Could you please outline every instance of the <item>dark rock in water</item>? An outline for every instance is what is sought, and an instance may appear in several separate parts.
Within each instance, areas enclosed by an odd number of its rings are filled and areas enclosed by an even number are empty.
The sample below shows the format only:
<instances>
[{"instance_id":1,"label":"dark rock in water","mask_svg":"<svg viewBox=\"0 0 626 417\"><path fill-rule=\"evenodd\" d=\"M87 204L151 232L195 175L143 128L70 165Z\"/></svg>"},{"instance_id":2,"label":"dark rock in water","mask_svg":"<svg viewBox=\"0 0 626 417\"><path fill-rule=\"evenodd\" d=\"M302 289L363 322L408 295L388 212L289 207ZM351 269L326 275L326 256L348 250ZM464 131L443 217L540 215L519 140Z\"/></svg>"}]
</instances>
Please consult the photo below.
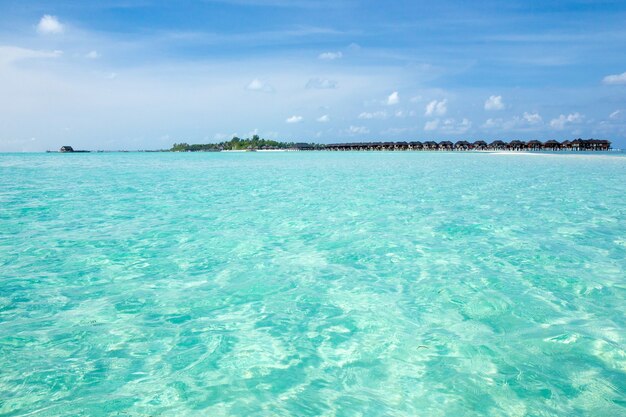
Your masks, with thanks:
<instances>
[{"instance_id":1,"label":"dark rock in water","mask_svg":"<svg viewBox=\"0 0 626 417\"><path fill-rule=\"evenodd\" d=\"M70 146L63 146L60 148L60 152L74 152L74 149Z\"/></svg>"}]
</instances>

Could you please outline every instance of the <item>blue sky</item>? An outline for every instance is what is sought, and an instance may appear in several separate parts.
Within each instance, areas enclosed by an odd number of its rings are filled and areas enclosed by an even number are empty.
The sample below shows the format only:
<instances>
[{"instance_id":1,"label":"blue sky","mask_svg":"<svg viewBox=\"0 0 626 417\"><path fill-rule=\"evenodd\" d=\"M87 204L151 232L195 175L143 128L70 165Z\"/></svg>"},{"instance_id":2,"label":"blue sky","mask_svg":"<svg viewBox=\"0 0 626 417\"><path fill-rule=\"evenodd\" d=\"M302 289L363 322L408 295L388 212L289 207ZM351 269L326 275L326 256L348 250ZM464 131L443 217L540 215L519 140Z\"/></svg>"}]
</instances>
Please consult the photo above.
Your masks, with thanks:
<instances>
[{"instance_id":1,"label":"blue sky","mask_svg":"<svg viewBox=\"0 0 626 417\"><path fill-rule=\"evenodd\" d=\"M0 151L42 151L66 144L89 149L166 149L174 142L204 143L255 134L279 140L333 142L374 140L477 139L571 139L577 137L608 138L618 147L626 147L626 1L469 1L239 0L157 1L147 0L71 1L0 1Z\"/></svg>"}]
</instances>

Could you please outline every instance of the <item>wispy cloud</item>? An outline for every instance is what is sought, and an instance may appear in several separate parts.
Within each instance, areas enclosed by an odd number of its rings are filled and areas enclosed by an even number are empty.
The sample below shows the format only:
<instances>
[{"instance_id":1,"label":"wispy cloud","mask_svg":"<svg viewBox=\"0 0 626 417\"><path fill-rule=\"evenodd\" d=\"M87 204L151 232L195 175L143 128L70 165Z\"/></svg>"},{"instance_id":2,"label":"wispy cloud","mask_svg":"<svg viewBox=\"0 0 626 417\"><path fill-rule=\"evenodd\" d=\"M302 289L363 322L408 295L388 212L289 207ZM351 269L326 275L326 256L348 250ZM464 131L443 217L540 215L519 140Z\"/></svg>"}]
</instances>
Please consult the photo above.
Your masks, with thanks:
<instances>
[{"instance_id":1,"label":"wispy cloud","mask_svg":"<svg viewBox=\"0 0 626 417\"><path fill-rule=\"evenodd\" d=\"M466 118L464 118L460 121L450 118L444 120L436 119L426 122L424 129L426 131L438 131L444 134L464 134L471 128L472 124L470 120Z\"/></svg>"},{"instance_id":2,"label":"wispy cloud","mask_svg":"<svg viewBox=\"0 0 626 417\"><path fill-rule=\"evenodd\" d=\"M542 127L543 119L538 113L534 113L524 112L522 116L518 116L516 115L510 118L488 118L481 127L487 130L510 131L522 131L526 132L535 131Z\"/></svg>"},{"instance_id":3,"label":"wispy cloud","mask_svg":"<svg viewBox=\"0 0 626 417\"><path fill-rule=\"evenodd\" d=\"M348 133L352 135L368 134L370 131L367 127L363 126L357 126L351 125L348 129Z\"/></svg>"},{"instance_id":4,"label":"wispy cloud","mask_svg":"<svg viewBox=\"0 0 626 417\"><path fill-rule=\"evenodd\" d=\"M339 52L325 52L318 55L318 58L322 60L334 60L342 58L343 56L342 52L338 51Z\"/></svg>"},{"instance_id":5,"label":"wispy cloud","mask_svg":"<svg viewBox=\"0 0 626 417\"><path fill-rule=\"evenodd\" d=\"M257 78L254 78L248 85L247 83L246 89L250 91L263 92L270 93L274 91L273 87L267 83Z\"/></svg>"},{"instance_id":6,"label":"wispy cloud","mask_svg":"<svg viewBox=\"0 0 626 417\"><path fill-rule=\"evenodd\" d=\"M608 75L603 78L603 83L607 85L613 85L626 84L626 72L622 72L624 73L612 75Z\"/></svg>"},{"instance_id":7,"label":"wispy cloud","mask_svg":"<svg viewBox=\"0 0 626 417\"><path fill-rule=\"evenodd\" d=\"M582 122L585 117L578 112L570 114L566 115L561 114L558 118L552 119L550 122L550 126L555 129L559 130L563 130L566 126Z\"/></svg>"},{"instance_id":8,"label":"wispy cloud","mask_svg":"<svg viewBox=\"0 0 626 417\"><path fill-rule=\"evenodd\" d=\"M95 50L93 50L84 55L87 58L92 59L96 59L100 58L100 54Z\"/></svg>"},{"instance_id":9,"label":"wispy cloud","mask_svg":"<svg viewBox=\"0 0 626 417\"><path fill-rule=\"evenodd\" d=\"M49 51L24 48L13 46L0 46L0 64L6 64L26 59L43 58L57 58L63 55L63 52L59 50Z\"/></svg>"},{"instance_id":10,"label":"wispy cloud","mask_svg":"<svg viewBox=\"0 0 626 417\"><path fill-rule=\"evenodd\" d=\"M303 122L303 117L298 115L294 115L290 117L289 117L284 121L287 123L291 124L300 123L302 120Z\"/></svg>"},{"instance_id":11,"label":"wispy cloud","mask_svg":"<svg viewBox=\"0 0 626 417\"><path fill-rule=\"evenodd\" d=\"M322 123L326 123L330 121L330 119L329 115L323 115L316 119L316 121Z\"/></svg>"},{"instance_id":12,"label":"wispy cloud","mask_svg":"<svg viewBox=\"0 0 626 417\"><path fill-rule=\"evenodd\" d=\"M60 23L56 16L48 15L44 15L40 20L37 27L37 31L41 34L45 35L49 35L60 34L64 32L64 25Z\"/></svg>"},{"instance_id":13,"label":"wispy cloud","mask_svg":"<svg viewBox=\"0 0 626 417\"><path fill-rule=\"evenodd\" d=\"M332 80L328 79L315 78L311 78L307 83L305 87L308 89L333 89L337 88L337 81Z\"/></svg>"},{"instance_id":14,"label":"wispy cloud","mask_svg":"<svg viewBox=\"0 0 626 417\"><path fill-rule=\"evenodd\" d=\"M377 111L375 112L363 112L359 114L358 118L361 119L383 119L387 118L387 113L384 111Z\"/></svg>"}]
</instances>

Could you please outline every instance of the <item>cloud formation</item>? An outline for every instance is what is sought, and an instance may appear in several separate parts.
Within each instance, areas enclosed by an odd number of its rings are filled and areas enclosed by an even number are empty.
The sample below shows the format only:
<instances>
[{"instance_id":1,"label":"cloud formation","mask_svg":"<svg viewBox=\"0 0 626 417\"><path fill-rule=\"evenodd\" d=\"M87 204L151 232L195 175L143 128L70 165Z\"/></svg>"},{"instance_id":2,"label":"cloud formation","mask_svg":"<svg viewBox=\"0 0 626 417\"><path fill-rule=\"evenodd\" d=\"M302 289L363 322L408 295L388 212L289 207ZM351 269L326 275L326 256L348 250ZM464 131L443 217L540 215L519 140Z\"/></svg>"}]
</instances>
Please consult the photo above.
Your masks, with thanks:
<instances>
[{"instance_id":1,"label":"cloud formation","mask_svg":"<svg viewBox=\"0 0 626 417\"><path fill-rule=\"evenodd\" d=\"M18 61L25 59L36 58L57 58L63 55L63 52L59 50L49 51L36 50L18 47L10 46L0 46L0 64L4 63L6 64Z\"/></svg>"},{"instance_id":2,"label":"cloud formation","mask_svg":"<svg viewBox=\"0 0 626 417\"><path fill-rule=\"evenodd\" d=\"M524 112L523 117L523 118L527 123L531 125L535 125L539 124L543 121L541 116L537 113L532 113Z\"/></svg>"},{"instance_id":3,"label":"cloud formation","mask_svg":"<svg viewBox=\"0 0 626 417\"><path fill-rule=\"evenodd\" d=\"M608 75L603 78L603 83L607 85L615 85L626 84L626 72L622 72L624 73L612 75Z\"/></svg>"},{"instance_id":4,"label":"cloud formation","mask_svg":"<svg viewBox=\"0 0 626 417\"><path fill-rule=\"evenodd\" d=\"M400 100L399 98L399 94L397 91L393 91L388 97L386 103L388 105L394 105L398 104Z\"/></svg>"},{"instance_id":5,"label":"cloud formation","mask_svg":"<svg viewBox=\"0 0 626 417\"><path fill-rule=\"evenodd\" d=\"M300 123L303 119L303 117L298 115L293 115L285 120L285 122L291 124Z\"/></svg>"},{"instance_id":6,"label":"cloud formation","mask_svg":"<svg viewBox=\"0 0 626 417\"><path fill-rule=\"evenodd\" d=\"M348 130L348 133L354 135L362 134L366 134L370 133L370 131L367 127L361 126L355 126L351 125Z\"/></svg>"},{"instance_id":7,"label":"cloud formation","mask_svg":"<svg viewBox=\"0 0 626 417\"><path fill-rule=\"evenodd\" d=\"M86 58L93 59L97 59L101 56L100 55L96 50L93 50L91 51L85 55Z\"/></svg>"},{"instance_id":8,"label":"cloud formation","mask_svg":"<svg viewBox=\"0 0 626 417\"><path fill-rule=\"evenodd\" d=\"M37 27L37 31L41 34L45 35L56 34L60 34L64 32L64 25L60 23L57 17L50 15L44 15L40 20Z\"/></svg>"},{"instance_id":9,"label":"cloud formation","mask_svg":"<svg viewBox=\"0 0 626 417\"><path fill-rule=\"evenodd\" d=\"M318 55L318 58L322 60L334 60L342 58L343 56L342 52L338 51L336 52L325 52Z\"/></svg>"},{"instance_id":10,"label":"cloud formation","mask_svg":"<svg viewBox=\"0 0 626 417\"><path fill-rule=\"evenodd\" d=\"M550 126L555 129L559 130L563 130L567 125L579 123L584 119L584 116L577 112L576 113L565 115L561 114L558 118L552 119L550 122Z\"/></svg>"},{"instance_id":11,"label":"cloud formation","mask_svg":"<svg viewBox=\"0 0 626 417\"><path fill-rule=\"evenodd\" d=\"M316 121L322 123L326 123L330 121L330 119L329 115L323 115L316 119Z\"/></svg>"},{"instance_id":12,"label":"cloud formation","mask_svg":"<svg viewBox=\"0 0 626 417\"><path fill-rule=\"evenodd\" d=\"M502 100L502 96L498 96L492 95L485 101L484 106L485 110L491 111L494 110L500 110L504 109L505 106Z\"/></svg>"},{"instance_id":13,"label":"cloud formation","mask_svg":"<svg viewBox=\"0 0 626 417\"><path fill-rule=\"evenodd\" d=\"M262 81L257 78L254 78L246 87L246 89L250 91L265 92L270 93L268 92L273 92L274 90L272 86Z\"/></svg>"},{"instance_id":14,"label":"cloud formation","mask_svg":"<svg viewBox=\"0 0 626 417\"><path fill-rule=\"evenodd\" d=\"M444 134L464 134L471 128L472 124L470 120L464 117L460 122L454 119L450 118L444 120L436 119L426 122L424 129L426 131L438 131Z\"/></svg>"},{"instance_id":15,"label":"cloud formation","mask_svg":"<svg viewBox=\"0 0 626 417\"><path fill-rule=\"evenodd\" d=\"M445 99L440 101L434 100L428 103L425 109L425 116L444 116L447 112L447 99Z\"/></svg>"},{"instance_id":16,"label":"cloud formation","mask_svg":"<svg viewBox=\"0 0 626 417\"><path fill-rule=\"evenodd\" d=\"M359 114L358 118L361 119L384 119L387 117L387 113L384 111L377 111L375 112L363 112Z\"/></svg>"},{"instance_id":17,"label":"cloud formation","mask_svg":"<svg viewBox=\"0 0 626 417\"><path fill-rule=\"evenodd\" d=\"M328 79L315 78L311 78L307 83L305 87L308 89L333 89L337 88L337 81L332 80Z\"/></svg>"}]
</instances>

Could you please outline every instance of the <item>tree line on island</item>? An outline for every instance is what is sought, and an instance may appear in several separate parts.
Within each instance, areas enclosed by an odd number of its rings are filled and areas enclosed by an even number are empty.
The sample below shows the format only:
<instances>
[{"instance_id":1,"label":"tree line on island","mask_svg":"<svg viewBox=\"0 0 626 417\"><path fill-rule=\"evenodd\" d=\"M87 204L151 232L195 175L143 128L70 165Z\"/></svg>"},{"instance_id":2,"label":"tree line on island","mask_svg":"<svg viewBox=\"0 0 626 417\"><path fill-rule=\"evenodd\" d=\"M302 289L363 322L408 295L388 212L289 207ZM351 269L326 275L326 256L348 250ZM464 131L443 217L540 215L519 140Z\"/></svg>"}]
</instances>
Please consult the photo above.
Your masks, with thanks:
<instances>
[{"instance_id":1,"label":"tree line on island","mask_svg":"<svg viewBox=\"0 0 626 417\"><path fill-rule=\"evenodd\" d=\"M521 151L533 151L544 150L548 151L565 150L611 150L611 142L603 139L575 139L571 141L567 140L561 142L554 140L550 140L543 142L537 140L525 141L515 140L508 142L497 140L488 143L482 140L470 142L462 140L456 142L446 141L377 142L358 142L327 144L305 143L283 142L274 140L262 139L257 134L250 138L242 139L235 136L231 140L218 143L200 144L175 143L169 151L175 152L246 151L267 150L328 150L332 151L361 150L369 151L384 150L434 150L457 151L477 150L496 151L500 150Z\"/></svg>"},{"instance_id":2,"label":"tree line on island","mask_svg":"<svg viewBox=\"0 0 626 417\"><path fill-rule=\"evenodd\" d=\"M236 136L229 141L225 141L217 143L201 144L175 143L170 150L176 152L218 151L239 150L268 150L297 149L305 146L308 147L318 148L324 145L284 142L273 140L260 138L259 135L253 135L252 138L248 138L242 139Z\"/></svg>"}]
</instances>

